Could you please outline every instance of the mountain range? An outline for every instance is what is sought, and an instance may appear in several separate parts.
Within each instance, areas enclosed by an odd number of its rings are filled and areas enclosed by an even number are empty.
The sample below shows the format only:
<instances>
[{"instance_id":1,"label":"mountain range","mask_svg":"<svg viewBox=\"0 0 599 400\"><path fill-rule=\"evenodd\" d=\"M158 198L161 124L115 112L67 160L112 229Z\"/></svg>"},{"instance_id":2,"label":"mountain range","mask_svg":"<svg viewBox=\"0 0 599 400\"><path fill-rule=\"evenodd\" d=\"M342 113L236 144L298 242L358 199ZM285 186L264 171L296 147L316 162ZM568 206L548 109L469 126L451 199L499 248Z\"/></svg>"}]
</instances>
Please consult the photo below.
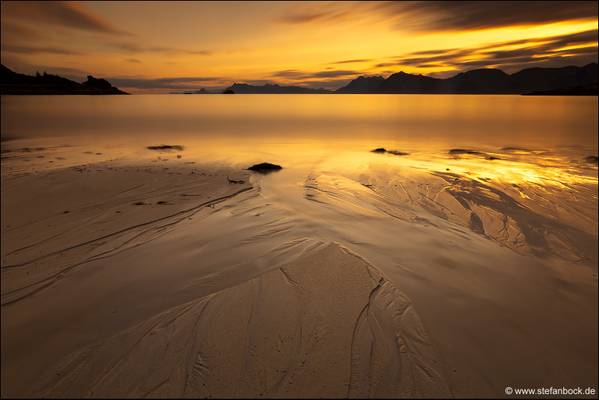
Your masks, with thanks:
<instances>
[{"instance_id":1,"label":"mountain range","mask_svg":"<svg viewBox=\"0 0 599 400\"><path fill-rule=\"evenodd\" d=\"M5 95L96 95L129 94L113 86L106 79L97 79L90 75L85 82L79 83L57 75L42 73L34 76L17 73L0 64L0 94Z\"/></svg>"},{"instance_id":2,"label":"mountain range","mask_svg":"<svg viewBox=\"0 0 599 400\"><path fill-rule=\"evenodd\" d=\"M508 74L498 69L478 69L460 73L452 77L443 79L401 72L393 74L385 78L381 76L361 76L353 80L346 85L334 91L323 89L314 89L301 86L282 86L270 84L263 85L235 84L227 88L227 90L242 94L317 93L361 94L486 94L575 95L597 95L598 67L597 63L592 63L582 67L570 66L559 68L528 68L512 74Z\"/></svg>"},{"instance_id":3,"label":"mountain range","mask_svg":"<svg viewBox=\"0 0 599 400\"><path fill-rule=\"evenodd\" d=\"M500 69L477 69L461 73L445 79L416 74L401 72L393 74L385 78L381 76L360 76L339 89L332 91L320 88L316 89L303 86L283 86L276 84L254 85L243 83L236 83L225 89L223 93L246 94L514 94L537 95L597 95L598 63L592 63L581 67L571 66L556 68L528 68L509 75ZM80 83L55 75L43 73L33 76L17 73L1 64L0 77L0 94L82 94L87 95L128 94L111 85L107 80L88 76L87 81ZM185 94L209 94L213 92L202 89L195 91L186 91Z\"/></svg>"},{"instance_id":4,"label":"mountain range","mask_svg":"<svg viewBox=\"0 0 599 400\"><path fill-rule=\"evenodd\" d=\"M231 91L236 94L318 94L331 93L331 91L324 89L317 89L300 86L281 86L277 84L253 85L242 83L234 83L224 91Z\"/></svg>"},{"instance_id":5,"label":"mountain range","mask_svg":"<svg viewBox=\"0 0 599 400\"><path fill-rule=\"evenodd\" d=\"M596 87L598 79L598 63L592 63L582 67L570 66L559 68L528 68L512 74L508 74L498 69L478 69L460 73L452 77L443 79L420 75L409 74L404 72L395 73L386 78L379 76L362 76L353 80L345 86L335 91L335 93L394 93L417 94L533 94L548 91L562 91L569 94L575 94L576 90L571 89L580 88L586 90L594 86L597 95Z\"/></svg>"}]
</instances>

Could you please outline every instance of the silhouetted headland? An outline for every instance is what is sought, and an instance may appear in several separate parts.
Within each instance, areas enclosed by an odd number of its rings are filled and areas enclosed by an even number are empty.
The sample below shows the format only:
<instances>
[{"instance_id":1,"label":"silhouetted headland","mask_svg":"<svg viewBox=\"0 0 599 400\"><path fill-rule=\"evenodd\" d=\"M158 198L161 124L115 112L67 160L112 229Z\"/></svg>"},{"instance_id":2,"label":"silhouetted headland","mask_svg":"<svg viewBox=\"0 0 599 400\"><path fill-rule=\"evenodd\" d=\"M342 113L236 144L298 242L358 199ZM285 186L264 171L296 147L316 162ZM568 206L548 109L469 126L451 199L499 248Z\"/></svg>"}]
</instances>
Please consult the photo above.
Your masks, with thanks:
<instances>
[{"instance_id":1,"label":"silhouetted headland","mask_svg":"<svg viewBox=\"0 0 599 400\"><path fill-rule=\"evenodd\" d=\"M2 65L0 67L0 94L5 95L117 95L129 94L113 86L106 79L97 79L90 75L85 82L79 83L60 76L44 73L33 76L17 73Z\"/></svg>"}]
</instances>

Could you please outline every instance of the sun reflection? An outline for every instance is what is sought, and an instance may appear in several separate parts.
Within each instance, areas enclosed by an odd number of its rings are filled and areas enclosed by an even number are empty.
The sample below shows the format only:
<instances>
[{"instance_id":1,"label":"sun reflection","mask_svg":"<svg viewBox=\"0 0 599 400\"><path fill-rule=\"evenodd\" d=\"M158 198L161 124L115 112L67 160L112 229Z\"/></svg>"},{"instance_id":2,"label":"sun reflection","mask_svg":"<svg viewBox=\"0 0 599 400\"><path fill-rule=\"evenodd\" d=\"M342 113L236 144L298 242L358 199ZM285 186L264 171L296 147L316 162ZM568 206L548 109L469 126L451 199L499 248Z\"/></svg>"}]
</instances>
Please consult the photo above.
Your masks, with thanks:
<instances>
[{"instance_id":1,"label":"sun reflection","mask_svg":"<svg viewBox=\"0 0 599 400\"><path fill-rule=\"evenodd\" d=\"M526 161L518 159L501 159L489 160L482 157L466 156L453 158L437 154L419 154L405 157L394 157L390 156L386 158L387 162L403 167L402 173L405 173L405 167L410 167L419 170L423 170L433 173L447 173L467 178L487 184L491 183L513 185L527 185L550 186L562 189L569 190L575 185L598 185L597 168L576 164L566 158L550 156L546 157L526 154L530 161Z\"/></svg>"}]
</instances>

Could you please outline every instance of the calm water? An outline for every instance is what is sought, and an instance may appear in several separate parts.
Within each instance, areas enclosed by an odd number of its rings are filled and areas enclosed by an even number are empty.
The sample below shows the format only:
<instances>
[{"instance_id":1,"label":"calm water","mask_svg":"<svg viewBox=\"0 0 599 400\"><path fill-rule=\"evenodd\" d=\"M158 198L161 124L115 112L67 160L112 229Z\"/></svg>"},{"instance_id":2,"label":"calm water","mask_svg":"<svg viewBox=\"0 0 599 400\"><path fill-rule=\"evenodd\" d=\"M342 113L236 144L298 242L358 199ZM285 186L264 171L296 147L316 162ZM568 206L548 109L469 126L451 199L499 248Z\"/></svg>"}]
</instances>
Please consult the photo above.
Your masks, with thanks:
<instances>
[{"instance_id":1,"label":"calm water","mask_svg":"<svg viewBox=\"0 0 599 400\"><path fill-rule=\"evenodd\" d=\"M287 143L318 142L325 146L362 142L366 145L406 144L429 147L516 146L550 147L577 146L596 153L598 120L597 111L597 97L545 97L450 95L172 95L137 95L133 96L4 96L1 100L2 115L1 132L3 138L23 138L39 136L92 136L107 143L120 139L130 138L137 142L155 138L163 141L188 138L226 141L232 146L257 146L263 143Z\"/></svg>"}]
</instances>

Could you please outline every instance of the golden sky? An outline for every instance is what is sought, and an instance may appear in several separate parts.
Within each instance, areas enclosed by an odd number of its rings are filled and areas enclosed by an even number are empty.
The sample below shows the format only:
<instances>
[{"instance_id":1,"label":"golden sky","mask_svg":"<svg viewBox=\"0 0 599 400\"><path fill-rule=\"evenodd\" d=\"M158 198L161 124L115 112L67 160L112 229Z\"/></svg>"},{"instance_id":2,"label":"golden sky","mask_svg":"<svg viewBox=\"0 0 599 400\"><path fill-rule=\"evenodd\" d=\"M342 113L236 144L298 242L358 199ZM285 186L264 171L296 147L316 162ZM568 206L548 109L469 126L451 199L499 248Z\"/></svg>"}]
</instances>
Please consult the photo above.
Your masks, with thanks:
<instances>
[{"instance_id":1,"label":"golden sky","mask_svg":"<svg viewBox=\"0 0 599 400\"><path fill-rule=\"evenodd\" d=\"M359 75L388 75L399 71L446 77L461 71L479 68L500 68L509 73L532 66L582 65L597 61L597 1L569 2L437 2L106 2L2 2L2 63L18 72L46 71L81 80L88 74L109 79L115 85L132 92L165 92L190 89L225 87L235 82L292 84L314 87L338 88Z\"/></svg>"}]
</instances>

